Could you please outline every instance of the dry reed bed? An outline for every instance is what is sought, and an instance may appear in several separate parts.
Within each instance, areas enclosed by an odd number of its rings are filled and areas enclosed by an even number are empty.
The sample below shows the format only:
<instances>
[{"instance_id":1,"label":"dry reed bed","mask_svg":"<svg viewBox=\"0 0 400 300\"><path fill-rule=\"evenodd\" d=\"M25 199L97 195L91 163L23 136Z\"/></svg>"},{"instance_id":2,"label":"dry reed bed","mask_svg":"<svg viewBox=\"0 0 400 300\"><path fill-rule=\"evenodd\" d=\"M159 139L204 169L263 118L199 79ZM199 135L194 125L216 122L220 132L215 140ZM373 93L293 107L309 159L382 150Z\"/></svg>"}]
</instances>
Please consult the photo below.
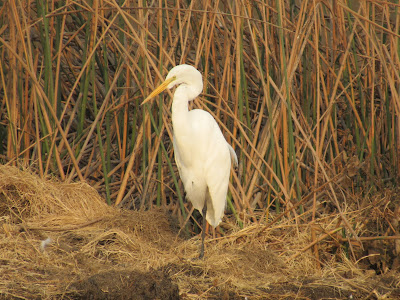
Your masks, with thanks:
<instances>
[{"instance_id":1,"label":"dry reed bed","mask_svg":"<svg viewBox=\"0 0 400 300\"><path fill-rule=\"evenodd\" d=\"M325 258L326 264L322 270L317 270L310 248L310 226L293 226L290 220L284 220L268 228L258 225L249 226L241 230L230 223L232 230L226 236L208 240L205 260L196 260L200 243L197 237L186 240L178 237L166 212L155 209L145 212L125 211L107 206L94 190L87 185L79 183L67 184L52 180L43 180L28 171L21 171L14 167L0 166L0 209L1 213L0 246L0 288L2 297L43 298L77 297L76 283L103 272L126 270L140 272L147 272L156 269L165 273L178 285L182 299L221 297L221 295L276 299L277 295L292 297L306 293L308 288L315 293L337 295L381 295L400 295L398 276L387 274L385 283L371 270L364 269L352 262L342 253L342 262L338 263L332 252L332 234L327 243L321 244L321 249L329 258ZM339 217L332 215L325 217L325 223L319 225L327 231L335 228ZM51 242L43 247L42 242L51 237ZM349 211L348 217L358 213ZM281 284L293 288L282 289Z\"/></svg>"},{"instance_id":2,"label":"dry reed bed","mask_svg":"<svg viewBox=\"0 0 400 300\"><path fill-rule=\"evenodd\" d=\"M126 1L118 4L115 0L49 1L6 1L0 10L0 160L7 164L33 168L41 177L54 176L66 182L85 182L96 188L109 204L149 208L160 206L168 211L188 233L198 232L195 217L184 223L192 208L185 200L173 161L169 95L150 106L140 107L140 103L166 74L171 65L190 62L204 74L205 86L201 98L192 105L211 112L218 121L228 141L234 146L240 161L239 168L232 176L225 224L217 231L217 237L230 239L233 230L242 232L268 224L261 237L276 225L285 225L309 239L302 245L292 245L296 251L311 247L316 268L332 262L326 251L341 263L347 256L354 264L367 255L385 257L384 250L389 249L390 257L375 264L378 274L398 269L394 256L398 253L399 209L396 190L386 192L397 185L399 171L399 37L400 17L398 5L387 1L224 1ZM29 222L49 216L46 226L55 228L96 219L84 206L85 200L71 203L18 205L12 218L35 211ZM116 211L99 204L99 218ZM54 209L73 212L55 217Z\"/></svg>"}]
</instances>

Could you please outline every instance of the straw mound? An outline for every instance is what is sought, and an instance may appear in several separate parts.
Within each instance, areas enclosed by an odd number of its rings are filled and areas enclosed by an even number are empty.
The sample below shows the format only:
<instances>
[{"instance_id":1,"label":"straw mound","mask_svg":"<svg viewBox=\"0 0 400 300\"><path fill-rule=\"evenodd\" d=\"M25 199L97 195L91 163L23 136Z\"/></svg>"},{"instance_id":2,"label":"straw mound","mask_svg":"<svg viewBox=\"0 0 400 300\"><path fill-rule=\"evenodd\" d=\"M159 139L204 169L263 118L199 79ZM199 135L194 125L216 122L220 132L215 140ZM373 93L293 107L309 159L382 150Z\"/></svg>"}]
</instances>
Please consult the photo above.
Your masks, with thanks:
<instances>
[{"instance_id":1,"label":"straw mound","mask_svg":"<svg viewBox=\"0 0 400 300\"><path fill-rule=\"evenodd\" d=\"M0 299L27 298L53 299L57 298L90 299L176 299L180 298L241 299L246 296L252 299L286 299L299 298L308 299L357 297L374 299L384 295L392 297L400 296L400 282L396 274L381 276L367 270L361 270L344 257L340 264L334 261L320 272L315 269L314 259L308 250L298 255L300 250L310 244L308 227L300 231L293 225L281 223L263 231L259 225L248 226L244 229L235 231L224 237L207 240L205 260L197 260L200 241L198 237L182 241L171 228L167 212L155 209L146 212L124 211L107 206L91 186L81 183L67 184L49 180L43 180L29 172L6 166L0 166Z\"/></svg>"}]
</instances>

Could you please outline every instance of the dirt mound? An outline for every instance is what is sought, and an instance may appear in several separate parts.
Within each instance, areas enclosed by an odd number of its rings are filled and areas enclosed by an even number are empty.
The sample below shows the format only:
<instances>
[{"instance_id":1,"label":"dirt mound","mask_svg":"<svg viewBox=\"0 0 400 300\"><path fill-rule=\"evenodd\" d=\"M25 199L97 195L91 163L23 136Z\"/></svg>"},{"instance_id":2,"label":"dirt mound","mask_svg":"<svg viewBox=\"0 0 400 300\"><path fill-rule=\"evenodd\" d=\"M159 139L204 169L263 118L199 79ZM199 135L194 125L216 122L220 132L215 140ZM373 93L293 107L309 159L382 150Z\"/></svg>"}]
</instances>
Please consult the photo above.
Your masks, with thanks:
<instances>
[{"instance_id":1,"label":"dirt mound","mask_svg":"<svg viewBox=\"0 0 400 300\"><path fill-rule=\"evenodd\" d=\"M378 255L367 257L355 263L342 251L334 252L337 242L319 244L319 250L325 262L321 271L316 267L315 258L310 252L310 225L299 227L291 219L266 228L258 224L247 224L243 230L233 226L223 237L207 238L205 260L197 260L200 242L198 235L186 241L181 239L170 225L168 212L158 209L146 211L126 211L107 206L95 190L86 184L78 183L68 184L50 180L43 180L29 172L6 166L0 166L0 299L26 298L31 299L169 299L252 299L320 299L328 298L341 299L363 299L400 298L400 278L394 269L378 277L377 272L360 263ZM331 215L324 226L326 232L336 231L338 216Z\"/></svg>"},{"instance_id":2,"label":"dirt mound","mask_svg":"<svg viewBox=\"0 0 400 300\"><path fill-rule=\"evenodd\" d=\"M72 284L70 289L76 289L77 291L76 295L71 294L72 298L79 299L138 299L161 299L170 300L179 299L179 290L177 285L171 282L171 278L167 276L165 272L157 271L142 272L124 271L110 271L96 274L84 280Z\"/></svg>"},{"instance_id":3,"label":"dirt mound","mask_svg":"<svg viewBox=\"0 0 400 300\"><path fill-rule=\"evenodd\" d=\"M164 251L169 251L174 244L176 236L169 228L168 216L160 210L155 209L147 212L124 211L108 206L90 186L80 183L66 184L51 180L45 181L26 171L24 172L12 167L0 166L0 221L2 226L0 230L0 288L2 296L33 298L48 298L71 295L75 298L83 298L90 293L96 299L107 299L112 292L112 298L129 299L174 299L178 293L177 285L172 284L168 274L164 272L151 270L160 267L164 264L160 256ZM136 298L127 298L123 291L115 292L124 285L129 286L124 288L125 292L135 292ZM98 292L93 291L99 286ZM104 284L106 277L108 283Z\"/></svg>"}]
</instances>

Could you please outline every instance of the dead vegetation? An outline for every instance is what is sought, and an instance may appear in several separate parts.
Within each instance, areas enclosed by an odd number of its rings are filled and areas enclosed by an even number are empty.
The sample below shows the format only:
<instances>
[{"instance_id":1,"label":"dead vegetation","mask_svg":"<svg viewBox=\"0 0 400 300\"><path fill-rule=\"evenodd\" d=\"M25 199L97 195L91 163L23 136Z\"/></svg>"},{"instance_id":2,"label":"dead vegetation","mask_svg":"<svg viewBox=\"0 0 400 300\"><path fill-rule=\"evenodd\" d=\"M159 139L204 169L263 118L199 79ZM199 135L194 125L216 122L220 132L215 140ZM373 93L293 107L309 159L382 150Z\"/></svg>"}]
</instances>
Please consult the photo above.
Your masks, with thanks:
<instances>
[{"instance_id":1,"label":"dead vegetation","mask_svg":"<svg viewBox=\"0 0 400 300\"><path fill-rule=\"evenodd\" d=\"M344 298L382 299L398 297L400 207L399 200L400 57L400 6L393 1L323 1L299 0L243 1L239 0L173 1L102 0L36 1L4 1L0 8L0 155L1 169L0 200L1 236L0 291L3 298L78 298L99 288L97 297L126 297L152 278L155 288L143 297L155 297L161 286L175 295L177 284L182 298L295 298L299 299ZM148 106L139 105L173 66L182 63L193 64L203 73L205 83L203 93L191 106L210 111L239 157L239 168L232 173L225 219L216 231L208 233L206 261L196 261L198 246L198 214L185 199L173 159L169 94ZM147 278L141 285L135 278Z\"/></svg>"},{"instance_id":2,"label":"dead vegetation","mask_svg":"<svg viewBox=\"0 0 400 300\"><path fill-rule=\"evenodd\" d=\"M334 214L327 214L319 224L296 226L292 220L283 218L272 226L252 225L240 230L226 217L224 226L232 229L222 237L208 238L206 245L206 259L197 260L199 241L197 236L188 239L178 236L177 228L169 212L161 209L152 209L148 211L127 211L108 206L92 187L81 183L66 184L53 180L43 180L26 170L22 171L10 166L0 166L0 200L1 206L0 253L0 297L6 299L22 298L59 299L84 299L91 294L96 299L229 299L312 299L332 298L347 299L352 295L356 299L379 299L400 297L400 282L397 271L399 267L393 267L383 275L376 274L398 255L394 240L384 239L379 241L385 245L373 249L385 249L385 253L364 255L373 248L360 249L355 243L353 247L359 260L355 262L351 261L340 237L340 219ZM310 250L310 226L319 226L322 235L327 232L333 232L320 243L320 253L325 266L320 270L316 266L315 259ZM355 229L358 234L367 228L376 234L381 233L378 217L359 224ZM387 206L388 198L396 195L385 195L373 208L377 211ZM347 211L347 218L371 215L367 208L363 212Z\"/></svg>"}]
</instances>

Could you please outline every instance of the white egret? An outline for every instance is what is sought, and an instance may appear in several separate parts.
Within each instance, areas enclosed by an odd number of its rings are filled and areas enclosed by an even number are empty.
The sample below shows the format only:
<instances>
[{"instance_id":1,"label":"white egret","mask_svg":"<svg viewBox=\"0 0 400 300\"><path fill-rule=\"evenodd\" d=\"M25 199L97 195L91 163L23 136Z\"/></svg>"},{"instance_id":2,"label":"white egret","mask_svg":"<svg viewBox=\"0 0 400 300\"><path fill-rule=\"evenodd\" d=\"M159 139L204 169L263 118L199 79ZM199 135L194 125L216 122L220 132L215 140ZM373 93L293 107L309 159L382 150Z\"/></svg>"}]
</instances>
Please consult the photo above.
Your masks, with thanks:
<instances>
[{"instance_id":1,"label":"white egret","mask_svg":"<svg viewBox=\"0 0 400 300\"><path fill-rule=\"evenodd\" d=\"M199 210L203 217L202 241L200 253L200 258L204 257L205 218L213 228L218 226L223 216L225 207L230 174L231 160L237 165L237 157L233 149L226 141L215 119L207 112L200 109L188 110L188 102L193 100L202 92L203 82L201 73L192 66L184 64L172 68L168 74L165 81L144 100L142 105L166 89L170 89L178 84L173 97L172 109L173 143L176 164L185 189L187 198L191 201L194 207Z\"/></svg>"}]
</instances>

